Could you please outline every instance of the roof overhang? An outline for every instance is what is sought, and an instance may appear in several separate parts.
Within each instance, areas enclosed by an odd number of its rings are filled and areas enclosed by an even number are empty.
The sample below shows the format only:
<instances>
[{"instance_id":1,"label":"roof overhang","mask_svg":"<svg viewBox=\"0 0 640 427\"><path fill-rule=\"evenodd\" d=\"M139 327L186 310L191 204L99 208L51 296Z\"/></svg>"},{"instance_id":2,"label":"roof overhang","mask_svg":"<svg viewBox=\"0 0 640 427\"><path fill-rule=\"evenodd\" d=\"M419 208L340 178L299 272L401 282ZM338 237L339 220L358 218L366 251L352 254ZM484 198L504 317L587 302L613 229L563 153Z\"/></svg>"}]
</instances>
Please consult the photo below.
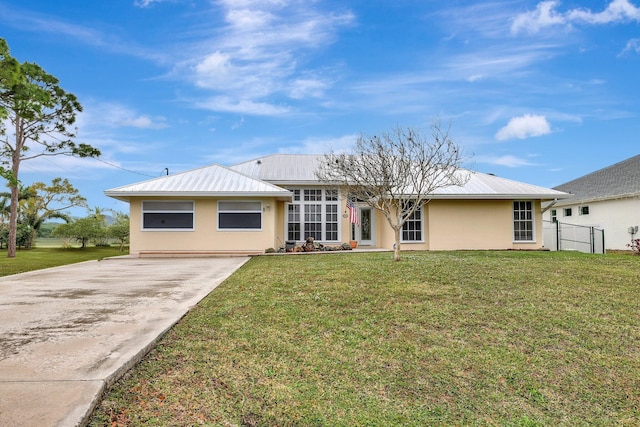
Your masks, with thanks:
<instances>
[{"instance_id":1,"label":"roof overhang","mask_svg":"<svg viewBox=\"0 0 640 427\"><path fill-rule=\"evenodd\" d=\"M133 198L139 198L150 197L157 198L161 197L166 198L274 198L281 201L291 201L293 196L291 192L287 191L275 192L187 192L149 191L136 192L107 190L103 193L107 196L123 201L128 202Z\"/></svg>"},{"instance_id":2,"label":"roof overhang","mask_svg":"<svg viewBox=\"0 0 640 427\"><path fill-rule=\"evenodd\" d=\"M619 200L636 198L640 198L640 193L627 193L629 194L611 195L613 196L603 197L581 198L575 198L571 200L565 200L556 204L557 207L579 204L584 204L598 202L602 202L614 200ZM573 194L570 196L574 196Z\"/></svg>"}]
</instances>

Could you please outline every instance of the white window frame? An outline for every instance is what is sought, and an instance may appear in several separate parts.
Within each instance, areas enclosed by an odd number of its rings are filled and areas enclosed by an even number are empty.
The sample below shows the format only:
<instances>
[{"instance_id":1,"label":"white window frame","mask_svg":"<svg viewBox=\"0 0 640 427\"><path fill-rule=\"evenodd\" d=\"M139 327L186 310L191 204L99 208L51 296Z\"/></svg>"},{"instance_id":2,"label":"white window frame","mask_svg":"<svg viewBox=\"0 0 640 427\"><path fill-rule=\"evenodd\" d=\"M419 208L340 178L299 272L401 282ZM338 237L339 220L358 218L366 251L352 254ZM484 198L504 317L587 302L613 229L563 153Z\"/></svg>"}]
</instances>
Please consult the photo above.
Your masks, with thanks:
<instances>
[{"instance_id":1,"label":"white window frame","mask_svg":"<svg viewBox=\"0 0 640 427\"><path fill-rule=\"evenodd\" d=\"M403 225L400 231L401 243L409 243L407 244L416 243L424 243L425 233L425 220L424 207L424 203L421 203L421 206L415 211L413 215L417 212L420 216L419 223L420 221L420 239L416 240L405 240L404 237L405 227L410 221L417 222L417 220L413 219L408 219Z\"/></svg>"},{"instance_id":2,"label":"white window frame","mask_svg":"<svg viewBox=\"0 0 640 427\"><path fill-rule=\"evenodd\" d=\"M175 232L194 231L196 226L195 202L192 200L143 200L140 207L141 211L140 225L141 231L145 232L170 231ZM192 215L192 227L188 228L159 228L145 227L145 213L169 214L178 213L182 214L189 213ZM192 207L191 210L179 209L157 209L149 208L145 209L145 203L149 204L154 203L160 204L163 203L169 204L173 203L178 204L185 204L190 203Z\"/></svg>"},{"instance_id":3,"label":"white window frame","mask_svg":"<svg viewBox=\"0 0 640 427\"><path fill-rule=\"evenodd\" d=\"M535 202L532 200L514 200L512 204L513 219L512 222L512 235L514 243L536 243L536 216ZM531 222L531 239L516 239L516 231L521 232L523 230L516 230L516 222ZM524 210L519 207L517 211L519 215L522 213L530 212L531 218L520 219L520 217L516 218L516 203L531 203L531 210L525 208Z\"/></svg>"},{"instance_id":4,"label":"white window frame","mask_svg":"<svg viewBox=\"0 0 640 427\"><path fill-rule=\"evenodd\" d=\"M582 205L584 206L579 206L578 212L579 210L579 215L589 215L590 211L589 206L587 205ZM586 213L585 211L586 209Z\"/></svg>"},{"instance_id":5,"label":"white window frame","mask_svg":"<svg viewBox=\"0 0 640 427\"><path fill-rule=\"evenodd\" d=\"M341 207L340 193L338 189L334 187L288 187L286 188L294 193L293 201L285 204L285 221L284 228L287 241L295 240L289 238L289 218L290 210L289 206L295 205L299 206L299 211L295 213L299 215L299 239L295 239L297 241L302 241L308 238L306 228L307 224L320 224L320 230L318 230L320 237L317 241L335 243L340 242L341 234L340 205ZM330 240L326 238L328 233L334 233L334 230L327 230L327 223L337 224L337 240ZM337 217L337 221L328 221L327 219L331 214ZM327 206L336 205L335 212L329 212ZM320 214L320 221L310 220L312 216ZM312 205L317 207L310 208Z\"/></svg>"},{"instance_id":6,"label":"white window frame","mask_svg":"<svg viewBox=\"0 0 640 427\"><path fill-rule=\"evenodd\" d=\"M219 200L217 203L217 231L225 231L223 232L231 231L254 232L260 232L263 228L263 206L262 201L254 200ZM229 228L220 226L220 218L221 214L260 214L260 228L255 228L237 227ZM248 204L255 204L259 206L253 209L225 209L221 208L221 205L226 203L232 203L237 205Z\"/></svg>"},{"instance_id":7,"label":"white window frame","mask_svg":"<svg viewBox=\"0 0 640 427\"><path fill-rule=\"evenodd\" d=\"M563 216L566 217L571 217L572 215L572 207L568 207L563 209Z\"/></svg>"}]
</instances>

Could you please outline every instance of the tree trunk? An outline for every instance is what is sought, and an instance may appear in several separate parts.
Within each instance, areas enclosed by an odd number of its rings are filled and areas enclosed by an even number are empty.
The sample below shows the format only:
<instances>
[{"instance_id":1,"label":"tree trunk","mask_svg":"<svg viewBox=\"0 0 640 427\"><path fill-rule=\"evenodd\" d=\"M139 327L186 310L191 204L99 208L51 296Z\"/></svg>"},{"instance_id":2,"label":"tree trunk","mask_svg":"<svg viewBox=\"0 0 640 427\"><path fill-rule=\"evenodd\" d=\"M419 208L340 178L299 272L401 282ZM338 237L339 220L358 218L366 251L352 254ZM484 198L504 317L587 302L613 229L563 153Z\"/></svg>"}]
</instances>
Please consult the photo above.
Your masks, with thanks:
<instances>
[{"instance_id":1,"label":"tree trunk","mask_svg":"<svg viewBox=\"0 0 640 427\"><path fill-rule=\"evenodd\" d=\"M12 176L10 177L11 199L9 225L9 237L7 247L8 248L7 255L8 258L15 258L16 254L17 225L18 219L19 187L19 168L21 160L22 151L24 144L24 132L22 119L16 115L15 120L15 125L16 143L11 156Z\"/></svg>"},{"instance_id":2,"label":"tree trunk","mask_svg":"<svg viewBox=\"0 0 640 427\"><path fill-rule=\"evenodd\" d=\"M395 262L400 261L401 241L400 237L401 233L400 234L401 231L400 227L395 228L394 226L394 235L395 239L394 250L394 254L393 261Z\"/></svg>"},{"instance_id":3,"label":"tree trunk","mask_svg":"<svg viewBox=\"0 0 640 427\"><path fill-rule=\"evenodd\" d=\"M9 234L7 246L8 249L7 254L7 258L16 258L16 252L17 229L18 215L19 193L19 184L18 175L21 158L20 157L22 146L21 144L17 144L16 150L12 154L12 175L10 178L11 198L10 205L9 230ZM16 132L20 130L17 124L16 126ZM20 132L20 138L22 135Z\"/></svg>"},{"instance_id":4,"label":"tree trunk","mask_svg":"<svg viewBox=\"0 0 640 427\"><path fill-rule=\"evenodd\" d=\"M9 229L9 233L7 245L7 258L14 258L16 255L17 226L18 208L18 193L19 189L17 184L11 186L11 202L10 206Z\"/></svg>"}]
</instances>

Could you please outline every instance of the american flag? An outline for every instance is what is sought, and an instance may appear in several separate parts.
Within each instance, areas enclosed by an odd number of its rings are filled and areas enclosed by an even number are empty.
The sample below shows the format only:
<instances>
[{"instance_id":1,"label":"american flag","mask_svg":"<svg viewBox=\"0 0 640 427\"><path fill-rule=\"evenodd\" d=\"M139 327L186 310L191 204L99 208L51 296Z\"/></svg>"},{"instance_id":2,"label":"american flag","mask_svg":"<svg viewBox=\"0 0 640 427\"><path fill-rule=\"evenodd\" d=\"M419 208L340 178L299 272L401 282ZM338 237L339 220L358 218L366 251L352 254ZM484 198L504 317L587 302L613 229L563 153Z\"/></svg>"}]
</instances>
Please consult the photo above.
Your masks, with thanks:
<instances>
[{"instance_id":1,"label":"american flag","mask_svg":"<svg viewBox=\"0 0 640 427\"><path fill-rule=\"evenodd\" d=\"M350 223L358 225L360 225L357 208L355 206L351 199L347 199L347 203L346 205L349 210L349 213Z\"/></svg>"}]
</instances>

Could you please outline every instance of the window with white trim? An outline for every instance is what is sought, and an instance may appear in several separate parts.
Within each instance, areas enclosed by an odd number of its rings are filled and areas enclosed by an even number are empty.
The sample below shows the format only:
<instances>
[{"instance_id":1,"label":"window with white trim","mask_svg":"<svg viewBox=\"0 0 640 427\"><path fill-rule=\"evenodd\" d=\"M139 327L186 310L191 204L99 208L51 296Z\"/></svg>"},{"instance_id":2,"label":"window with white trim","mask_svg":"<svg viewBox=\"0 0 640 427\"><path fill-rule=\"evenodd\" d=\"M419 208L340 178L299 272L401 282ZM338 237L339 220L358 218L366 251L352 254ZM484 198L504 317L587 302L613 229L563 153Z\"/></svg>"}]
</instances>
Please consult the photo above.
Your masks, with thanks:
<instances>
[{"instance_id":1,"label":"window with white trim","mask_svg":"<svg viewBox=\"0 0 640 427\"><path fill-rule=\"evenodd\" d=\"M293 201L287 205L287 215L286 220L287 240L294 241L300 241L312 236L315 240L322 241L335 242L339 240L339 201L338 190L334 188L325 189L319 188L297 188L290 190L294 193Z\"/></svg>"},{"instance_id":2,"label":"window with white trim","mask_svg":"<svg viewBox=\"0 0 640 427\"><path fill-rule=\"evenodd\" d=\"M315 240L322 240L322 204L304 204L304 233L305 239L311 236Z\"/></svg>"},{"instance_id":3,"label":"window with white trim","mask_svg":"<svg viewBox=\"0 0 640 427\"><path fill-rule=\"evenodd\" d=\"M589 213L589 206L580 206L579 211L580 215L588 215Z\"/></svg>"},{"instance_id":4,"label":"window with white trim","mask_svg":"<svg viewBox=\"0 0 640 427\"><path fill-rule=\"evenodd\" d=\"M553 222L557 222L557 211L556 209L552 209L550 214L551 216L551 221Z\"/></svg>"},{"instance_id":5,"label":"window with white trim","mask_svg":"<svg viewBox=\"0 0 640 427\"><path fill-rule=\"evenodd\" d=\"M301 223L300 211L301 205L299 204L289 204L288 207L287 227L288 231L288 240L300 241Z\"/></svg>"},{"instance_id":6,"label":"window with white trim","mask_svg":"<svg viewBox=\"0 0 640 427\"><path fill-rule=\"evenodd\" d=\"M423 232L423 208L421 205L409 216L403 225L401 239L402 242L418 242L423 241L422 230ZM415 203L413 200L409 200L404 202L403 203L403 212L407 212L412 209Z\"/></svg>"},{"instance_id":7,"label":"window with white trim","mask_svg":"<svg viewBox=\"0 0 640 427\"><path fill-rule=\"evenodd\" d=\"M325 204L325 224L326 240L331 241L338 241L338 206L335 204Z\"/></svg>"},{"instance_id":8,"label":"window with white trim","mask_svg":"<svg viewBox=\"0 0 640 427\"><path fill-rule=\"evenodd\" d=\"M142 201L142 226L143 230L194 230L194 201Z\"/></svg>"},{"instance_id":9,"label":"window with white trim","mask_svg":"<svg viewBox=\"0 0 640 427\"><path fill-rule=\"evenodd\" d=\"M533 207L533 202L529 201L514 201L513 204L514 232L514 241L523 241L530 242L534 241L534 230Z\"/></svg>"},{"instance_id":10,"label":"window with white trim","mask_svg":"<svg viewBox=\"0 0 640 427\"><path fill-rule=\"evenodd\" d=\"M223 230L260 230L262 227L262 203L259 201L218 201L218 229Z\"/></svg>"},{"instance_id":11,"label":"window with white trim","mask_svg":"<svg viewBox=\"0 0 640 427\"><path fill-rule=\"evenodd\" d=\"M572 208L564 208L563 213L565 217L573 216L572 215Z\"/></svg>"}]
</instances>

